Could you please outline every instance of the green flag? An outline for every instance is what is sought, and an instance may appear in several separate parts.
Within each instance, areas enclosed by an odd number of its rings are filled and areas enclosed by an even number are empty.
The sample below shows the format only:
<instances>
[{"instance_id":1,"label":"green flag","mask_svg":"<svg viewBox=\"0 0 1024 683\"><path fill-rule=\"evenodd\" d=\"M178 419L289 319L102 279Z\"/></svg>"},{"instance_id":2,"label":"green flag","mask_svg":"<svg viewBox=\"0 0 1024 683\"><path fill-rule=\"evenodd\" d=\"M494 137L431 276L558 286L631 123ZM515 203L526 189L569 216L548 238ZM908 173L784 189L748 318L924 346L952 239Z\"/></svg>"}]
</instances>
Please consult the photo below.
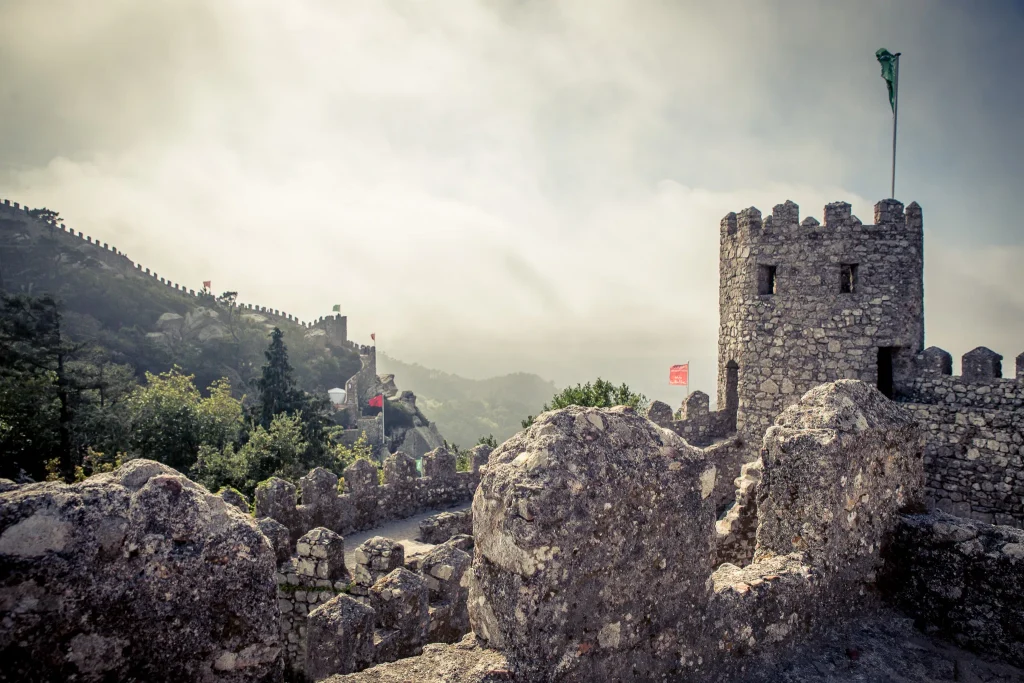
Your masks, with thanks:
<instances>
[{"instance_id":1,"label":"green flag","mask_svg":"<svg viewBox=\"0 0 1024 683\"><path fill-rule=\"evenodd\" d=\"M335 312L340 312L341 309L339 304L337 304L333 306L332 311Z\"/></svg>"},{"instance_id":2,"label":"green flag","mask_svg":"<svg viewBox=\"0 0 1024 683\"><path fill-rule=\"evenodd\" d=\"M876 50L876 57L881 65L881 75L887 84L888 92L891 107L895 113L895 66L897 57L884 48Z\"/></svg>"}]
</instances>

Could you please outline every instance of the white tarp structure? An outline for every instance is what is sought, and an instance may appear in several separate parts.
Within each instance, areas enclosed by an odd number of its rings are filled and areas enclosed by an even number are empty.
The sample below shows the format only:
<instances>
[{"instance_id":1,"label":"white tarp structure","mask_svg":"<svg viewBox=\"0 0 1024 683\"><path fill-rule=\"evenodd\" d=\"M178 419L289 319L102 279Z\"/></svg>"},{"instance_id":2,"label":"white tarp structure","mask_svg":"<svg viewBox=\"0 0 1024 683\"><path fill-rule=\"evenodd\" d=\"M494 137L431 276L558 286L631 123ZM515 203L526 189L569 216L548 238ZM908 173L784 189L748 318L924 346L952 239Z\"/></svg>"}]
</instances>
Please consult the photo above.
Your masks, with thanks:
<instances>
[{"instance_id":1,"label":"white tarp structure","mask_svg":"<svg viewBox=\"0 0 1024 683\"><path fill-rule=\"evenodd\" d=\"M339 388L334 388L327 391L331 401L334 406L339 408L345 404L347 396L346 390Z\"/></svg>"}]
</instances>

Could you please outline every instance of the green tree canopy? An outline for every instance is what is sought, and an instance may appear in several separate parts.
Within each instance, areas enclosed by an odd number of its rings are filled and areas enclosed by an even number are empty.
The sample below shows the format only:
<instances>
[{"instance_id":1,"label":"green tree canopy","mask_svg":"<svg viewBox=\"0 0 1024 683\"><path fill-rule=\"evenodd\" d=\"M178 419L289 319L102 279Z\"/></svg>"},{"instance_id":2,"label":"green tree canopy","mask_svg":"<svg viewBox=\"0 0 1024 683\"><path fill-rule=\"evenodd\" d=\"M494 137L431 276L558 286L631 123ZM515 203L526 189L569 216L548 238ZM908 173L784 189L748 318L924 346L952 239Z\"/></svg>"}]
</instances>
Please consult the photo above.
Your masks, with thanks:
<instances>
[{"instance_id":1,"label":"green tree canopy","mask_svg":"<svg viewBox=\"0 0 1024 683\"><path fill-rule=\"evenodd\" d=\"M258 421L265 429L269 427L275 415L282 414L294 415L302 409L304 403L302 393L296 389L292 368L289 361L287 349L284 343L282 331L275 326L271 334L271 341L265 353L266 362L263 367L261 377L255 381L259 392L259 408Z\"/></svg>"},{"instance_id":2,"label":"green tree canopy","mask_svg":"<svg viewBox=\"0 0 1024 683\"><path fill-rule=\"evenodd\" d=\"M130 443L131 455L153 459L185 472L195 463L201 446L205 445L218 449L238 439L243 426L243 415L241 402L231 396L227 380L217 381L209 387L209 396L204 398L194 384L194 376L184 374L178 366L158 375L146 373L146 385L139 388L127 402L131 428Z\"/></svg>"},{"instance_id":3,"label":"green tree canopy","mask_svg":"<svg viewBox=\"0 0 1024 683\"><path fill-rule=\"evenodd\" d=\"M66 481L71 481L90 447L117 452L125 446L125 433L120 404L135 385L131 367L113 363L98 346L71 342L65 330L59 306L51 296L3 295L0 301L0 421L5 426L0 432L0 476L16 477L26 474L37 481L53 471Z\"/></svg>"},{"instance_id":4,"label":"green tree canopy","mask_svg":"<svg viewBox=\"0 0 1024 683\"><path fill-rule=\"evenodd\" d=\"M599 377L594 383L580 384L564 389L553 397L550 404L545 404L541 412L560 409L573 405L586 407L607 408L622 405L629 406L640 411L644 410L648 404L648 400L644 395L632 392L625 383L617 386ZM535 417L531 415L521 422L524 430L533 424Z\"/></svg>"}]
</instances>

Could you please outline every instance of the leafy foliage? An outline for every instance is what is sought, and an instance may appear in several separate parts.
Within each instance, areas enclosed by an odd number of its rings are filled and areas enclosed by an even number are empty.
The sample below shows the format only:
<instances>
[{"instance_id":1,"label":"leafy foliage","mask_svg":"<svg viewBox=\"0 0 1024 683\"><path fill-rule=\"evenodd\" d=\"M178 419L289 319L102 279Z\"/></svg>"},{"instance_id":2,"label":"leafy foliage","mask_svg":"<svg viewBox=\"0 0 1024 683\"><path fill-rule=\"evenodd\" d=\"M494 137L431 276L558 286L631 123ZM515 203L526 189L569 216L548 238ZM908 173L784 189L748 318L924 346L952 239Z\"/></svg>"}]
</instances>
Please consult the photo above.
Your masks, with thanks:
<instances>
[{"instance_id":1,"label":"leafy foliage","mask_svg":"<svg viewBox=\"0 0 1024 683\"><path fill-rule=\"evenodd\" d=\"M190 469L189 476L213 491L225 487L235 488L251 496L258 483L275 475L294 482L316 465L307 460L308 445L303 439L301 417L279 414L272 419L269 429L257 424L246 442L237 449L234 444L228 444L219 450L209 444L203 444L194 466Z\"/></svg>"},{"instance_id":2,"label":"leafy foliage","mask_svg":"<svg viewBox=\"0 0 1024 683\"><path fill-rule=\"evenodd\" d=\"M160 375L146 374L146 385L138 388L128 401L128 410L131 416L130 452L133 456L152 458L186 473L195 463L202 445L219 449L237 440L243 426L241 402L232 397L226 381L215 382L209 389L210 396L204 399L195 385L193 375L184 375L180 368L176 367Z\"/></svg>"},{"instance_id":3,"label":"leafy foliage","mask_svg":"<svg viewBox=\"0 0 1024 683\"><path fill-rule=\"evenodd\" d=\"M551 403L544 405L541 412L560 409L573 405L587 407L605 408L623 405L642 411L648 406L648 400L644 395L632 392L625 383L616 387L610 382L598 378L592 385L589 381L586 385L578 384L574 387L568 387L557 394L551 399ZM521 423L524 430L534 423L535 416L530 415Z\"/></svg>"},{"instance_id":4,"label":"leafy foliage","mask_svg":"<svg viewBox=\"0 0 1024 683\"><path fill-rule=\"evenodd\" d=\"M102 350L94 346L72 342L67 336L56 300L48 296L3 295L0 301L0 469L0 475L10 477L26 476L39 480L55 467L64 481L72 481L90 445L113 453L123 448L125 436L120 418L120 404L133 385L128 368L110 362Z\"/></svg>"},{"instance_id":5,"label":"leafy foliage","mask_svg":"<svg viewBox=\"0 0 1024 683\"><path fill-rule=\"evenodd\" d=\"M463 472L471 470L471 454L468 450L462 449L457 445L449 442L446 439L443 443L445 448L456 456L456 472Z\"/></svg>"},{"instance_id":6,"label":"leafy foliage","mask_svg":"<svg viewBox=\"0 0 1024 683\"><path fill-rule=\"evenodd\" d=\"M488 446L493 449L498 447L498 442L492 434L485 436L481 436L478 440L476 445L484 445Z\"/></svg>"},{"instance_id":7,"label":"leafy foliage","mask_svg":"<svg viewBox=\"0 0 1024 683\"><path fill-rule=\"evenodd\" d=\"M364 459L375 465L373 446L369 443L365 430L356 441L350 447L343 444L336 445L334 451L335 471L341 473L346 468L358 459Z\"/></svg>"}]
</instances>

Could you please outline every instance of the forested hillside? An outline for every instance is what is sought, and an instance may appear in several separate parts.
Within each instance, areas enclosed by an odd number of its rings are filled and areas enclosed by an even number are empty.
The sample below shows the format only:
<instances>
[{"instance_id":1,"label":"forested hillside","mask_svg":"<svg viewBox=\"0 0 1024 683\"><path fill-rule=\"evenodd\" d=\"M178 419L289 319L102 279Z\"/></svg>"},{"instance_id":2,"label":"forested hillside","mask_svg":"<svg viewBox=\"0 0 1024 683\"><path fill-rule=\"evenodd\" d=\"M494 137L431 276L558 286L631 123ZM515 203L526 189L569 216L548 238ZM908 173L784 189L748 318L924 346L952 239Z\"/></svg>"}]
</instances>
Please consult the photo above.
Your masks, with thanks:
<instances>
[{"instance_id":1,"label":"forested hillside","mask_svg":"<svg viewBox=\"0 0 1024 683\"><path fill-rule=\"evenodd\" d=\"M196 376L197 385L204 388L216 380L227 377L236 396L242 394L259 373L270 330L280 327L289 348L298 386L318 394L343 383L361 367L356 349L340 346L328 347L326 336L312 332L299 324L232 306L236 293L189 295L136 268L126 257L62 231L53 224L57 215L44 209L28 213L0 205L0 290L9 294L50 295L56 300L62 319L62 333L70 340L103 348L111 362L130 365L140 379L146 372L161 373L175 365Z\"/></svg>"}]
</instances>

